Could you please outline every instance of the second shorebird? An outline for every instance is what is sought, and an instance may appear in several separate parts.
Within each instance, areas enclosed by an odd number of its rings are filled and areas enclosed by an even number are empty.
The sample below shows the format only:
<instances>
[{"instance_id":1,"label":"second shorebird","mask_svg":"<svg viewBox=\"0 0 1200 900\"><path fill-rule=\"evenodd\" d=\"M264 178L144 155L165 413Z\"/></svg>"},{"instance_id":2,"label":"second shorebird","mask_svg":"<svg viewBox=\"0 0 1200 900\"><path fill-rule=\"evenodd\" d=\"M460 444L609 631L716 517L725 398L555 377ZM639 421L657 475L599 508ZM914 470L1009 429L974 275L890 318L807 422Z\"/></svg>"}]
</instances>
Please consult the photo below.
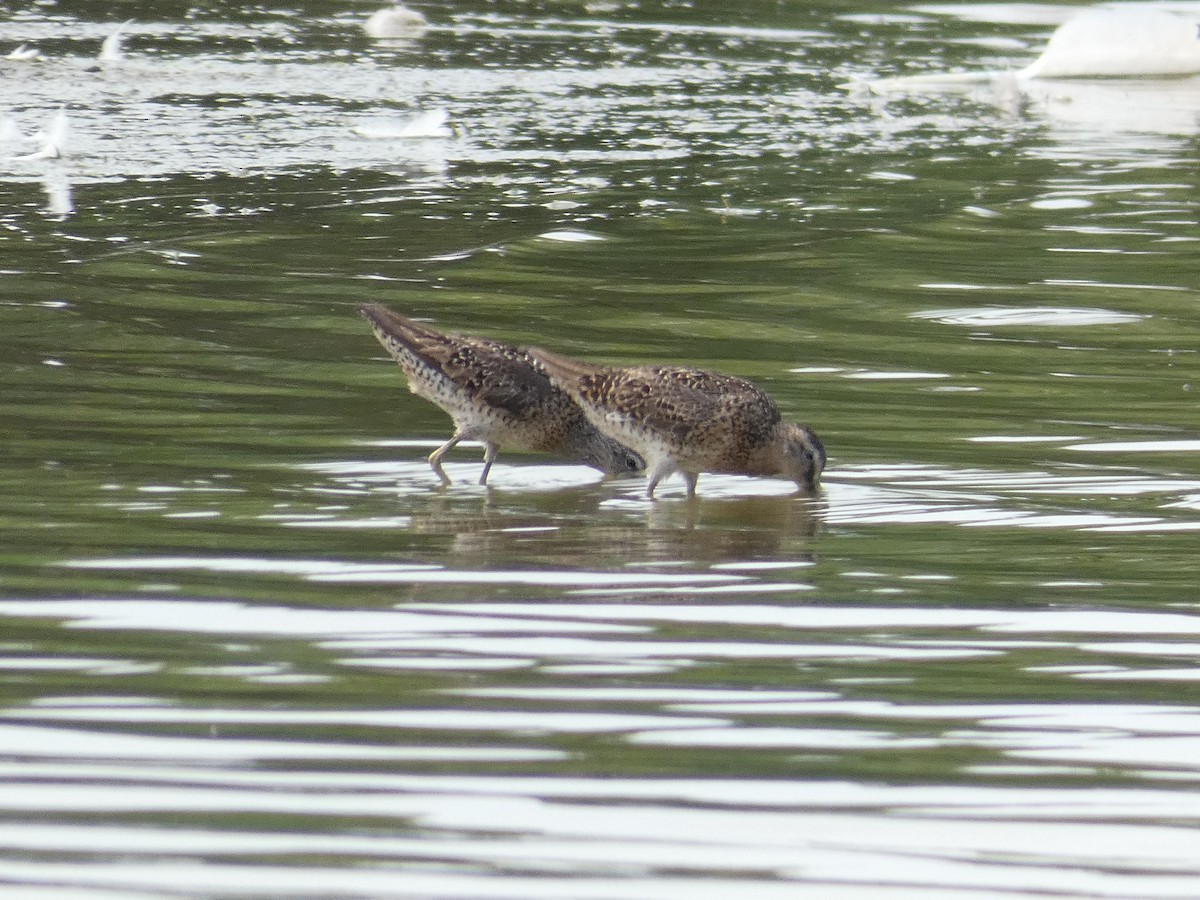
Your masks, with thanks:
<instances>
[{"instance_id":1,"label":"second shorebird","mask_svg":"<svg viewBox=\"0 0 1200 900\"><path fill-rule=\"evenodd\" d=\"M649 472L647 496L653 499L658 482L678 470L685 476L688 496L694 498L699 472L768 476L779 475L792 479L802 491L815 490L826 462L825 446L808 426L784 422L776 404L764 391L742 378L704 370L671 366L601 367L536 348L529 348L529 353L546 367L552 381L574 399L597 428L639 453L646 461Z\"/></svg>"},{"instance_id":2,"label":"second shorebird","mask_svg":"<svg viewBox=\"0 0 1200 900\"><path fill-rule=\"evenodd\" d=\"M453 418L456 428L452 437L429 456L429 464L445 485L451 483L440 462L447 451L463 440L481 441L485 446L484 467L478 483L485 484L499 448L545 452L579 461L608 474L640 473L646 464L636 453L596 429L570 397L551 383L540 363L514 346L477 337L444 334L375 303L358 307L379 340L404 371L411 391L441 407Z\"/></svg>"}]
</instances>

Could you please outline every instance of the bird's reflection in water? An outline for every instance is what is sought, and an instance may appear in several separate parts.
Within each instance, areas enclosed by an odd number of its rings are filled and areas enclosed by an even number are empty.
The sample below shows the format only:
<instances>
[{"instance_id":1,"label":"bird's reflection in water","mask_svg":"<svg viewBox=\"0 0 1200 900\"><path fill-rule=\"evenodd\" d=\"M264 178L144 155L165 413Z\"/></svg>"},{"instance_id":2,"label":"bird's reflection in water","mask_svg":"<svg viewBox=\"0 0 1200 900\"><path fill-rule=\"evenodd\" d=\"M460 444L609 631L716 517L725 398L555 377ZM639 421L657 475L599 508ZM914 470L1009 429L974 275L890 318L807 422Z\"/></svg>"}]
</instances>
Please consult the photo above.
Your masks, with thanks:
<instances>
[{"instance_id":1,"label":"bird's reflection in water","mask_svg":"<svg viewBox=\"0 0 1200 900\"><path fill-rule=\"evenodd\" d=\"M443 537L448 567L476 569L621 570L650 566L707 567L717 564L787 559L811 561L811 539L818 533L825 504L821 496L753 496L719 500L646 502L610 505L611 491L604 486L591 485L549 494L510 494L499 490L471 497L443 492L432 494L412 514L412 525L405 533L431 538Z\"/></svg>"},{"instance_id":2,"label":"bird's reflection in water","mask_svg":"<svg viewBox=\"0 0 1200 900\"><path fill-rule=\"evenodd\" d=\"M811 539L818 533L824 501L818 497L783 496L757 496L687 503L661 503L652 505L644 519L643 540L651 559L665 561L687 559L706 564L745 562L767 559L811 559Z\"/></svg>"},{"instance_id":3,"label":"bird's reflection in water","mask_svg":"<svg viewBox=\"0 0 1200 900\"><path fill-rule=\"evenodd\" d=\"M64 220L72 215L75 211L72 194L72 185L66 174L59 169L54 168L47 171L42 178L42 187L46 194L46 204L43 210L48 217L59 220Z\"/></svg>"}]
</instances>

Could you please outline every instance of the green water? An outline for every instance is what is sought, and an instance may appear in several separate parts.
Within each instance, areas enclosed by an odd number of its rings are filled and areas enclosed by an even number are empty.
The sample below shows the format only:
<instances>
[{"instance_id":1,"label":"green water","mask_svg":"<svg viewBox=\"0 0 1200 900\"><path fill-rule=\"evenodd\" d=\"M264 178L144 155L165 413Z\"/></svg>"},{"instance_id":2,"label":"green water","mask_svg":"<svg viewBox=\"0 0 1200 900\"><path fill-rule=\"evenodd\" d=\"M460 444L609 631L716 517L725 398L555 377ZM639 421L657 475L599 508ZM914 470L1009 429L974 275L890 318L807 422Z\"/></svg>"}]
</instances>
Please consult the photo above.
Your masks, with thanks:
<instances>
[{"instance_id":1,"label":"green water","mask_svg":"<svg viewBox=\"0 0 1200 900\"><path fill-rule=\"evenodd\" d=\"M14 14L0 44L37 43L46 60L0 63L11 119L31 133L64 103L74 131L61 160L7 161L0 183L0 418L4 432L0 493L0 883L21 896L140 897L627 897L1188 896L1194 889L1198 740L1195 536L1200 520L1195 241L1200 240L1192 81L1031 86L1016 105L987 91L878 97L838 87L854 77L1025 64L1049 29L1002 5L998 21L857 3L639 6L469 3L427 10L433 27L408 44L371 43L357 25L375 7L309 3L283 9L140 4L123 63L98 69L91 60L111 24L85 4L62 2ZM823 437L831 457L821 495L798 499L785 482L702 475L696 503L671 479L650 504L640 480L602 481L589 469L534 455L502 452L489 489L478 487L479 449L455 449L443 491L424 457L451 434L448 417L411 393L354 308L375 301L440 326L612 363L684 362L750 377ZM450 136L368 141L354 127L446 108ZM9 139L5 158L37 147Z\"/></svg>"}]
</instances>

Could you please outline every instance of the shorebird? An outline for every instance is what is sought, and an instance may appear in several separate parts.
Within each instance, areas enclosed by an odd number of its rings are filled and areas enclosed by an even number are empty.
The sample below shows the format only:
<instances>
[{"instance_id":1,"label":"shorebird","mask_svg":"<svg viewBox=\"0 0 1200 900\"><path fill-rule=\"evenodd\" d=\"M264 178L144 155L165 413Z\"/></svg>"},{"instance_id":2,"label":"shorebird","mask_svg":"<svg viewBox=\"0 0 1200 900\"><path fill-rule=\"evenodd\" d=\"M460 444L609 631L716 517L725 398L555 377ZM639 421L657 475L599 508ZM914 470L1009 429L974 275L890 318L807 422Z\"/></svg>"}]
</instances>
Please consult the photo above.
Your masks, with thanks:
<instances>
[{"instance_id":1,"label":"shorebird","mask_svg":"<svg viewBox=\"0 0 1200 900\"><path fill-rule=\"evenodd\" d=\"M398 4L379 10L370 16L363 24L363 29L368 36L376 38L406 38L420 36L429 25L427 18L420 12Z\"/></svg>"},{"instance_id":2,"label":"shorebird","mask_svg":"<svg viewBox=\"0 0 1200 900\"><path fill-rule=\"evenodd\" d=\"M58 159L64 154L70 134L70 122L65 109L61 106L45 127L27 139L30 140L41 140L43 145L40 149L24 155L9 157L14 161L32 161L48 159ZM26 139L12 123L6 122L8 128L4 131L8 135L22 140Z\"/></svg>"},{"instance_id":3,"label":"shorebird","mask_svg":"<svg viewBox=\"0 0 1200 900\"><path fill-rule=\"evenodd\" d=\"M678 470L686 480L688 498L695 497L698 476L702 472L764 476L781 475L793 480L802 491L814 490L827 460L824 446L810 427L783 421L776 403L761 389L742 378L705 370L672 366L601 367L536 348L527 351L544 365L552 381L578 403L591 423L606 434L633 449L646 460L649 476L647 495L651 500L660 481Z\"/></svg>"},{"instance_id":4,"label":"shorebird","mask_svg":"<svg viewBox=\"0 0 1200 900\"><path fill-rule=\"evenodd\" d=\"M451 137L453 133L447 124L449 117L448 111L444 109L434 109L405 120L377 120L354 127L353 131L360 136L369 139L409 139L413 140Z\"/></svg>"},{"instance_id":5,"label":"shorebird","mask_svg":"<svg viewBox=\"0 0 1200 900\"><path fill-rule=\"evenodd\" d=\"M136 20L130 19L122 23L103 40L101 50L96 59L105 62L117 62L124 59L124 53L122 43L129 27Z\"/></svg>"},{"instance_id":6,"label":"shorebird","mask_svg":"<svg viewBox=\"0 0 1200 900\"><path fill-rule=\"evenodd\" d=\"M1127 7L1086 10L1063 24L1052 34L1043 52L1033 63L1016 73L1019 78L1121 77L1176 77L1200 72L1200 40L1197 33L1198 21L1194 15L1177 15L1164 9Z\"/></svg>"},{"instance_id":7,"label":"shorebird","mask_svg":"<svg viewBox=\"0 0 1200 900\"><path fill-rule=\"evenodd\" d=\"M643 458L589 424L582 410L564 392L553 386L541 365L524 351L500 342L476 337L444 334L374 303L359 306L360 313L369 321L376 336L405 373L411 391L441 407L454 421L455 433L429 456L429 463L444 485L451 483L440 462L445 454L462 440L478 440L485 445L484 467L478 483L485 484L499 448L547 452L580 461L607 474L629 474L644 470Z\"/></svg>"},{"instance_id":8,"label":"shorebird","mask_svg":"<svg viewBox=\"0 0 1200 900\"><path fill-rule=\"evenodd\" d=\"M853 89L862 87L873 93L930 89L960 89L964 86L993 84L1005 91L1028 89L1030 81L1084 78L1177 78L1200 73L1200 43L1197 17L1143 4L1086 9L1061 24L1051 35L1041 54L1031 63L1020 69L923 74L854 82L843 86Z\"/></svg>"},{"instance_id":9,"label":"shorebird","mask_svg":"<svg viewBox=\"0 0 1200 900\"><path fill-rule=\"evenodd\" d=\"M17 61L27 61L36 59L40 57L40 52L37 48L29 46L25 44L21 44L5 56L5 59Z\"/></svg>"}]
</instances>

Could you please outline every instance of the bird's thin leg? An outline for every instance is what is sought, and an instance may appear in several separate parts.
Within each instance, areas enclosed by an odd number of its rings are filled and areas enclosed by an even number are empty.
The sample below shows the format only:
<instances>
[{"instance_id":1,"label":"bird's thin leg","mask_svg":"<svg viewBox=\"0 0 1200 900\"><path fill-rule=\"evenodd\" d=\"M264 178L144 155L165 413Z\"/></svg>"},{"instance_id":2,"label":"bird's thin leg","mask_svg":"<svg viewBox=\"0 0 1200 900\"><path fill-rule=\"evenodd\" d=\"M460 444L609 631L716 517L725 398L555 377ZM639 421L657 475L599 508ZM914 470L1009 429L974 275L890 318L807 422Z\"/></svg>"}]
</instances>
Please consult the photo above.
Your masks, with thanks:
<instances>
[{"instance_id":1,"label":"bird's thin leg","mask_svg":"<svg viewBox=\"0 0 1200 900\"><path fill-rule=\"evenodd\" d=\"M654 466L651 472L647 488L647 497L651 500L655 499L654 493L656 488L660 482L674 472L677 469L670 459L663 459Z\"/></svg>"},{"instance_id":2,"label":"bird's thin leg","mask_svg":"<svg viewBox=\"0 0 1200 900\"><path fill-rule=\"evenodd\" d=\"M461 431L456 431L454 435L444 444L431 453L428 458L428 461L433 470L438 476L445 487L451 484L451 480L444 470L441 464L442 456L465 438Z\"/></svg>"},{"instance_id":3,"label":"bird's thin leg","mask_svg":"<svg viewBox=\"0 0 1200 900\"><path fill-rule=\"evenodd\" d=\"M490 442L486 442L485 447L484 466L479 479L479 485L486 485L489 473L497 454L497 446Z\"/></svg>"},{"instance_id":4,"label":"bird's thin leg","mask_svg":"<svg viewBox=\"0 0 1200 900\"><path fill-rule=\"evenodd\" d=\"M687 485L687 495L688 499L696 499L696 489L698 478L698 473L692 472L684 472L683 475Z\"/></svg>"}]
</instances>

